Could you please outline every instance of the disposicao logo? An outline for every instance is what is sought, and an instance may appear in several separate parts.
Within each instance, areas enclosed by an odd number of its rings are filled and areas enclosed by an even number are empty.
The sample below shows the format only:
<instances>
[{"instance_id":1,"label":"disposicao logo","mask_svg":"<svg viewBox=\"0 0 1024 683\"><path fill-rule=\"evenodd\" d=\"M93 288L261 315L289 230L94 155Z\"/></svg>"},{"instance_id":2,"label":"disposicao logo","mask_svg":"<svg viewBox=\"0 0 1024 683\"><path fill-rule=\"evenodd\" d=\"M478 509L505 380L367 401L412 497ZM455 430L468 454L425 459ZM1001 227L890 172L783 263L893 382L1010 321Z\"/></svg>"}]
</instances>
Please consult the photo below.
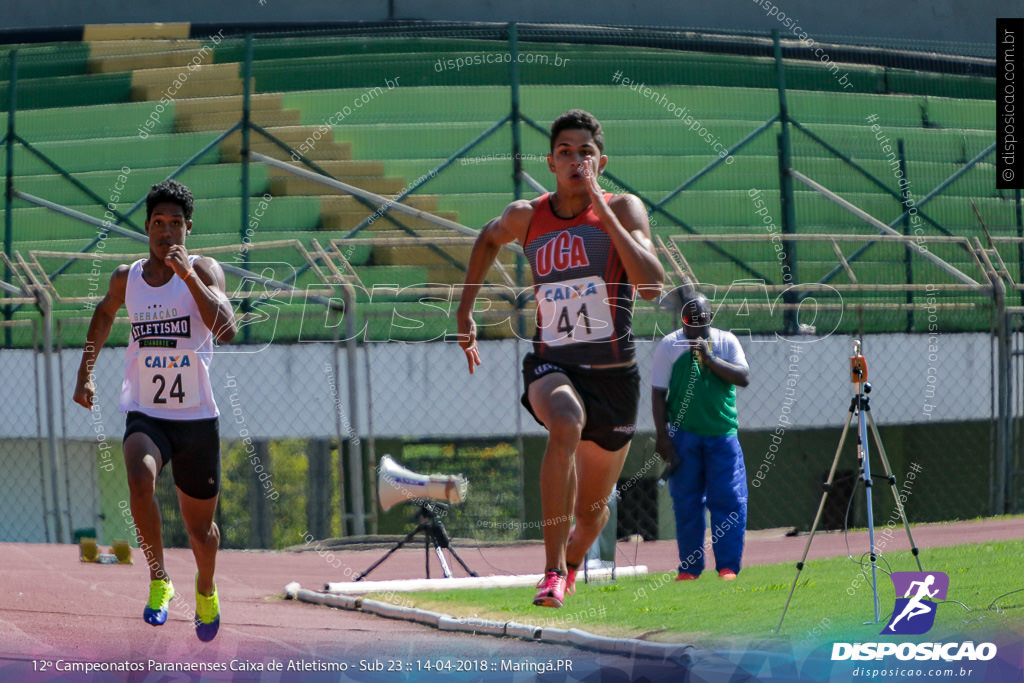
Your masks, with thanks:
<instances>
[{"instance_id":1,"label":"disposicao logo","mask_svg":"<svg viewBox=\"0 0 1024 683\"><path fill-rule=\"evenodd\" d=\"M934 625L937 603L945 600L949 585L949 578L944 572L893 572L891 576L895 589L896 600L891 619L881 633L883 635L918 635L926 633Z\"/></svg>"},{"instance_id":2,"label":"disposicao logo","mask_svg":"<svg viewBox=\"0 0 1024 683\"><path fill-rule=\"evenodd\" d=\"M943 572L892 572L891 576L895 589L895 603L892 616L880 635L919 635L928 632L934 625L937 605L946 599L949 585L949 577ZM831 657L832 661L851 660L881 660L893 656L902 661L914 660L921 661L989 661L997 655L997 646L990 642L976 644L972 641L960 642L902 642L834 643Z\"/></svg>"}]
</instances>

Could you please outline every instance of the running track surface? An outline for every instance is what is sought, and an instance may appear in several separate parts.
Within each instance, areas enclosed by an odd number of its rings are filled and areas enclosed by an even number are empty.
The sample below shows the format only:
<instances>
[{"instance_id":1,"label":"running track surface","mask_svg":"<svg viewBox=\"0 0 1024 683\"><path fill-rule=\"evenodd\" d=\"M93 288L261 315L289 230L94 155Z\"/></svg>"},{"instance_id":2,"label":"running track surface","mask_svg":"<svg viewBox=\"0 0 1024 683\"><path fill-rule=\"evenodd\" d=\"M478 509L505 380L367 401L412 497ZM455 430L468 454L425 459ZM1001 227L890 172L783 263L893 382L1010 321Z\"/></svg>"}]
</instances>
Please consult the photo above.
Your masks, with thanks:
<instances>
[{"instance_id":1,"label":"running track surface","mask_svg":"<svg viewBox=\"0 0 1024 683\"><path fill-rule=\"evenodd\" d=\"M217 576L223 619L219 635L212 643L199 643L193 632L189 610L194 607L194 563L189 549L168 549L165 563L179 595L164 626L154 629L140 619L149 583L139 550L133 550L134 566L104 565L78 562L78 546L54 544L0 543L0 681L7 681L13 665L21 670L34 660L109 661L113 660L190 662L242 660L261 663L269 658L306 660L444 656L474 658L482 655L546 660L566 657L592 664L607 658L561 646L443 632L418 624L283 600L283 586L295 580L305 588L320 589L328 581L346 581L381 557L388 546L367 550L330 549L334 557L322 557L315 552L221 551L218 556ZM921 549L965 543L1024 538L1024 518L912 526L915 542ZM540 573L544 548L538 543L501 547L478 547L473 540L452 542L468 565L480 575ZM800 560L808 537L786 537L784 529L748 532L744 561L748 565ZM618 565L646 564L650 572L673 571L677 561L674 541L617 544ZM370 580L424 578L424 550L421 542L397 552L371 574ZM818 533L812 542L809 560L847 554L847 540L842 533ZM849 545L856 557L867 550L867 534L849 533ZM909 542L900 527L885 551L909 549ZM431 576L441 576L436 558L432 558ZM31 677L35 680L80 680L75 678ZM229 680L265 680L252 675ZM523 588L523 600L531 599L532 590ZM453 563L455 576L465 574ZM158 680L140 677L122 680Z\"/></svg>"}]
</instances>

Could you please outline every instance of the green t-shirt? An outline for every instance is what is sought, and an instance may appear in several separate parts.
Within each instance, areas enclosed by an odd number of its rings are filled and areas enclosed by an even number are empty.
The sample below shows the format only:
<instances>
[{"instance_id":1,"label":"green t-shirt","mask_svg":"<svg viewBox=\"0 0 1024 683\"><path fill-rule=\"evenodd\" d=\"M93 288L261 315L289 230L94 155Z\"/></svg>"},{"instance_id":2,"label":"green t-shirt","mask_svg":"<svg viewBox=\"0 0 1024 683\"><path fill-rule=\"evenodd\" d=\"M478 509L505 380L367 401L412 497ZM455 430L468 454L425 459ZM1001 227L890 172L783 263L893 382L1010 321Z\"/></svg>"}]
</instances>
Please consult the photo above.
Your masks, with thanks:
<instances>
[{"instance_id":1,"label":"green t-shirt","mask_svg":"<svg viewBox=\"0 0 1024 683\"><path fill-rule=\"evenodd\" d=\"M697 362L691 350L692 345L681 329L666 336L656 350L651 382L655 388L667 389L667 409L666 420L671 430L680 428L704 436L718 436L737 433L736 386L723 380ZM734 334L711 327L709 333L713 354L728 362L747 367L744 353Z\"/></svg>"}]
</instances>

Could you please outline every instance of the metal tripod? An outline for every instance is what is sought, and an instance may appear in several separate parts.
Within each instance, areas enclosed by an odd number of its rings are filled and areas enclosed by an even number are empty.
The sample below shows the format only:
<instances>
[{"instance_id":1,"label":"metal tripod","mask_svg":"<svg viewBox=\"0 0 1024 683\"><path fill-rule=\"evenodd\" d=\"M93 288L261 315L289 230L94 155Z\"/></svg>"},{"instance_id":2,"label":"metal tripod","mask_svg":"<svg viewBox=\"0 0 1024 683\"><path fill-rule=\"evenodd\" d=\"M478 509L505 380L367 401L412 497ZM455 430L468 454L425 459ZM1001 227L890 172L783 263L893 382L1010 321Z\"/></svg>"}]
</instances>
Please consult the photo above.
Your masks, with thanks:
<instances>
[{"instance_id":1,"label":"metal tripod","mask_svg":"<svg viewBox=\"0 0 1024 683\"><path fill-rule=\"evenodd\" d=\"M854 354L851 358L851 381L856 385L857 390L851 401L848 414L827 480L824 484L822 497L801 559L796 566L797 571L776 630L780 631L801 572L805 563L816 531L822 517L826 502L833 485L834 478L849 428L856 414L858 419L857 450L859 477L865 485L867 523L869 536L874 615L874 625L879 623L879 603L877 583L877 552L875 543L872 498L873 485L868 447L867 428L869 423L886 476L874 475L888 481L898 511L904 525L913 555L917 563L919 571L923 571L919 556L919 550L915 543L896 485L896 481L874 420L870 412L869 394L872 388L867 382L867 362L861 351L861 340L853 340Z\"/></svg>"},{"instance_id":2,"label":"metal tripod","mask_svg":"<svg viewBox=\"0 0 1024 683\"><path fill-rule=\"evenodd\" d=\"M438 517L438 513L447 506L429 503L422 503L416 515L418 526L410 532L384 555L353 580L357 582L362 580L394 553L415 537L418 533L423 532L425 536L425 556L426 578L430 579L430 559L429 550L433 548L440 563L445 578L452 578L452 573L443 552L445 548L470 576L477 577L476 573L471 570L451 546L450 538L442 521Z\"/></svg>"}]
</instances>

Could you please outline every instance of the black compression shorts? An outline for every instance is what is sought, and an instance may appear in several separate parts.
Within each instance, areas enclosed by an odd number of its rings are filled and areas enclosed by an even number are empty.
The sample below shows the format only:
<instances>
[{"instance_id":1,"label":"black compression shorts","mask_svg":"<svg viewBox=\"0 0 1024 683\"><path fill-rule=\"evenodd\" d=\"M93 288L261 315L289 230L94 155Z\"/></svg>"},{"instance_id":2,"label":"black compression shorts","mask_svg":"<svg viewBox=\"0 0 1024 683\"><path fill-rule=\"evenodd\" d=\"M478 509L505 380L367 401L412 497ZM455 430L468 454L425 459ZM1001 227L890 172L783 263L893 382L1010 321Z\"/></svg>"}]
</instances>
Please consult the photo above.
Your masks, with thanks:
<instances>
[{"instance_id":1,"label":"black compression shorts","mask_svg":"<svg viewBox=\"0 0 1024 683\"><path fill-rule=\"evenodd\" d=\"M160 452L163 466L171 462L175 485L188 496L199 499L210 499L218 494L220 482L220 454L219 421L217 417L194 420L168 420L149 416L137 411L129 411L127 415L124 439L136 432L141 432L150 437Z\"/></svg>"},{"instance_id":2,"label":"black compression shorts","mask_svg":"<svg viewBox=\"0 0 1024 683\"><path fill-rule=\"evenodd\" d=\"M616 451L629 443L634 433L639 404L640 390L639 372L636 364L630 366L595 369L547 361L530 352L523 359L523 377L525 387L521 402L541 425L529 402L528 393L531 382L553 372L559 372L565 374L583 401L586 420L580 439L592 441L605 450Z\"/></svg>"}]
</instances>

